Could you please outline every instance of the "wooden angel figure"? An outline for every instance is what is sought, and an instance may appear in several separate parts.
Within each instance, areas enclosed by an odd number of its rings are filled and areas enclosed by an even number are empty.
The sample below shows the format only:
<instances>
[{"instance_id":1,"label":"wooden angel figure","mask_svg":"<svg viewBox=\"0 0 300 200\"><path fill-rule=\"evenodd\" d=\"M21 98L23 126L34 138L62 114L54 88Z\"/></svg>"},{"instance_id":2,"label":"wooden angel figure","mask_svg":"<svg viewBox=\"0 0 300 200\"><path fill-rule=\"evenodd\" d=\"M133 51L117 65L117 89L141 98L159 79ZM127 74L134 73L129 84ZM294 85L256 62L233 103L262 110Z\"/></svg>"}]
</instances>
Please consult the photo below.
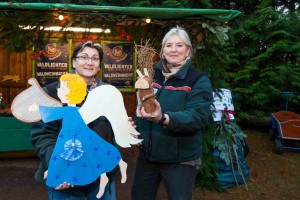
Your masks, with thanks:
<instances>
[{"instance_id":1,"label":"wooden angel figure","mask_svg":"<svg viewBox=\"0 0 300 200\"><path fill-rule=\"evenodd\" d=\"M150 77L148 72L146 67L145 69L144 67L144 75L141 73L139 69L137 70L138 78L138 79L135 84L135 88L137 89L137 94L138 106L140 106L144 107L146 112L149 113L151 113L155 111L155 105L154 103L155 95L152 83L153 83L152 77Z\"/></svg>"},{"instance_id":2,"label":"wooden angel figure","mask_svg":"<svg viewBox=\"0 0 300 200\"><path fill-rule=\"evenodd\" d=\"M76 105L82 102L86 95L86 84L80 76L73 74L66 74L60 77L60 88L58 88L58 96L62 103L67 103L67 106L63 106L53 103L56 106L45 106L36 99L40 98L31 98L37 101L29 103L27 112L32 112L39 113L35 120L30 117L25 117L26 113L22 115L22 121L29 121L28 118L33 121L37 121L39 117L46 123L55 120L62 119L62 126L53 151L51 157L48 169L45 173L46 177L46 185L55 188L65 181L71 185L86 185L93 182L100 176L100 185L97 199L103 195L105 187L108 181L106 174L118 165L120 166L122 178L121 182L124 183L127 177L126 174L127 164L122 159L120 153L117 148L103 139L87 126L87 121L92 120L92 117L87 117L87 113L91 113L98 108L93 106L93 109L85 112L80 112ZM18 118L20 114L18 107L20 99L25 100L25 96L32 97L32 95L28 95L25 90L15 98L12 106L14 113L18 113ZM125 144L139 143L141 140L133 140L131 134L129 133L123 138ZM128 120L121 122L113 119L117 121L111 121L112 127L117 126L113 123L122 124L127 124L123 126L128 129ZM37 87L42 94L37 96L48 96L41 88ZM88 95L86 103L93 102ZM98 115L96 118L104 114L97 111ZM103 103L114 103L113 99L111 101ZM120 134L119 132L114 130L114 134ZM133 128L131 125L130 132L137 133L131 130ZM97 102L98 105L104 102ZM103 93L101 95L105 96L107 94ZM91 108L88 105L84 107ZM57 101L52 99L50 101Z\"/></svg>"}]
</instances>

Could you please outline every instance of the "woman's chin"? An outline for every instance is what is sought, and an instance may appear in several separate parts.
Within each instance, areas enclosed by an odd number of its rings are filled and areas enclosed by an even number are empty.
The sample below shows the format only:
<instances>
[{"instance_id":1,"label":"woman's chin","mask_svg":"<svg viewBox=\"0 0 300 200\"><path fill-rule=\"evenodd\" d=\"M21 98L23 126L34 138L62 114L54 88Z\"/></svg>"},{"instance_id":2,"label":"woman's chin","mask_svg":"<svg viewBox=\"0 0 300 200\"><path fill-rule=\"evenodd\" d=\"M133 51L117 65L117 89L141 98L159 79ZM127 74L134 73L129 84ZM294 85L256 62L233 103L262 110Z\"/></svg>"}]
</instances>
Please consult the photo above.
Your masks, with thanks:
<instances>
[{"instance_id":1,"label":"woman's chin","mask_svg":"<svg viewBox=\"0 0 300 200\"><path fill-rule=\"evenodd\" d=\"M94 77L97 73L96 71L90 71L84 70L86 71L83 71L82 75L86 77L90 77L90 78Z\"/></svg>"}]
</instances>

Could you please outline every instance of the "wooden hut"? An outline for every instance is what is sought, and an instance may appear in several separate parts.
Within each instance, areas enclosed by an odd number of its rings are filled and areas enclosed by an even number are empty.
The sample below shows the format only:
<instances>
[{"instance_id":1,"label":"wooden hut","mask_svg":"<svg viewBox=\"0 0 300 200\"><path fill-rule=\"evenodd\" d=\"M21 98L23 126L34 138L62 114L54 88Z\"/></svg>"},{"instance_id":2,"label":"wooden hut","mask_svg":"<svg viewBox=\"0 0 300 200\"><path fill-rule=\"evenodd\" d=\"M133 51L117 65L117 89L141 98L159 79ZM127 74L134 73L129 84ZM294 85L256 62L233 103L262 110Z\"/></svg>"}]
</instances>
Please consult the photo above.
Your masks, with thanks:
<instances>
[{"instance_id":1,"label":"wooden hut","mask_svg":"<svg viewBox=\"0 0 300 200\"><path fill-rule=\"evenodd\" d=\"M235 10L203 9L154 8L138 7L125 7L103 6L84 5L48 3L22 3L0 2L0 93L2 93L3 101L0 110L9 107L16 95L25 89L29 86L27 82L29 78L37 76L36 69L36 55L43 45L54 38L61 45L69 43L68 49L71 53L74 47L82 41L90 40L101 43L105 41L124 43L140 44L147 40L159 51L161 39L166 32L172 27L178 25L182 26L188 30L191 34L192 39L195 44L200 43L205 34L217 34L208 28L203 26L204 22L212 27L222 26L227 22L241 13ZM123 95L126 108L129 116L133 117L136 105L136 99L135 90L132 85L128 85L119 87ZM0 135L1 133L1 124L4 124L3 118L0 117ZM61 27L56 31L52 31L50 27ZM92 32L96 28L103 31ZM133 79L137 78L133 69ZM68 62L68 70L71 69L70 62ZM75 30L80 27L81 31L77 32ZM134 65L136 66L137 59L134 59ZM98 75L103 77L103 71Z\"/></svg>"}]
</instances>

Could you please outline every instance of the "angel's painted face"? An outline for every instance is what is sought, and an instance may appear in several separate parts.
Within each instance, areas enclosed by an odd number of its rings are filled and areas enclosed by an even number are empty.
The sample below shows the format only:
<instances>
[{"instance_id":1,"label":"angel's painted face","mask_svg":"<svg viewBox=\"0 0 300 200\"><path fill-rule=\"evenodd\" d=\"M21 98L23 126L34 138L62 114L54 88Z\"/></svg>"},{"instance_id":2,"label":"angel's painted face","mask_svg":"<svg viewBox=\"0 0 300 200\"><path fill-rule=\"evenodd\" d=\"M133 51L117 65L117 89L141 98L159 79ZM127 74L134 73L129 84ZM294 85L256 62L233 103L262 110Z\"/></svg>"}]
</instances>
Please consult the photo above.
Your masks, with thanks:
<instances>
[{"instance_id":1,"label":"angel's painted face","mask_svg":"<svg viewBox=\"0 0 300 200\"><path fill-rule=\"evenodd\" d=\"M60 81L60 86L57 90L57 94L60 99L62 103L68 103L71 101L68 98L68 94L70 93L70 89L69 88L66 81Z\"/></svg>"}]
</instances>

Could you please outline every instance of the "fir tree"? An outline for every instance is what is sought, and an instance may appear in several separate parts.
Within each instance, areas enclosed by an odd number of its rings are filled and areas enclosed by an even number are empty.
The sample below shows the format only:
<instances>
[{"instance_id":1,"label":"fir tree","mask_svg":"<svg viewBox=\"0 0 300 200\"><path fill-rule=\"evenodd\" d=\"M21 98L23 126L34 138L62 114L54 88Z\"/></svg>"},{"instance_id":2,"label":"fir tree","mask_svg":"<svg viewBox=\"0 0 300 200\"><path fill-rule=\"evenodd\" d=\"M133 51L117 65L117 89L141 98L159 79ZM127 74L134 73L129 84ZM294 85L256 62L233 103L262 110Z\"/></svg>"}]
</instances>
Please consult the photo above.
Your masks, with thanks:
<instances>
[{"instance_id":1,"label":"fir tree","mask_svg":"<svg viewBox=\"0 0 300 200\"><path fill-rule=\"evenodd\" d=\"M231 65L231 75L229 75L231 83L236 99L235 104L241 116L246 117L250 115L259 116L265 116L270 113L285 109L285 103L284 98L281 92L286 91L292 91L294 94L290 101L290 109L300 112L299 102L300 70L299 62L300 50L300 41L299 32L300 28L299 17L299 13L283 13L277 10L273 7L264 5L252 14L242 19L239 23L239 28L233 32L232 39L234 36L235 45L238 56L239 63Z\"/></svg>"}]
</instances>

